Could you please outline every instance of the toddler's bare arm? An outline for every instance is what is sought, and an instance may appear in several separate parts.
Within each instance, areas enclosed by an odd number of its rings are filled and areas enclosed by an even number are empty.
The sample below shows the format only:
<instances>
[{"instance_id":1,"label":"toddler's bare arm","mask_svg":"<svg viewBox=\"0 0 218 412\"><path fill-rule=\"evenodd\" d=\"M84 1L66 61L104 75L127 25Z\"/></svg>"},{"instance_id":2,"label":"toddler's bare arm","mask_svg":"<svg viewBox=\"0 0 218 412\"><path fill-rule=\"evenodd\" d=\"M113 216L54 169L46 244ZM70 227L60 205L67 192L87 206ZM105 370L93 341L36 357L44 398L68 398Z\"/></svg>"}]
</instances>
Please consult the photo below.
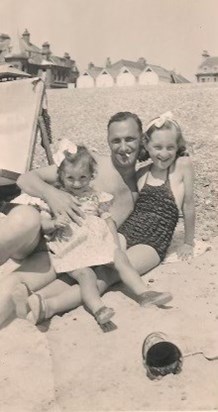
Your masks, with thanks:
<instances>
[{"instance_id":1,"label":"toddler's bare arm","mask_svg":"<svg viewBox=\"0 0 218 412\"><path fill-rule=\"evenodd\" d=\"M51 216L49 213L43 211L40 215L41 221L41 225L43 234L52 234L55 230L56 229L55 225L55 221Z\"/></svg>"},{"instance_id":2,"label":"toddler's bare arm","mask_svg":"<svg viewBox=\"0 0 218 412\"><path fill-rule=\"evenodd\" d=\"M121 249L121 247L119 237L117 231L116 225L112 218L111 217L107 217L109 218L105 219L108 226L113 236L115 244L116 244L119 249Z\"/></svg>"}]
</instances>

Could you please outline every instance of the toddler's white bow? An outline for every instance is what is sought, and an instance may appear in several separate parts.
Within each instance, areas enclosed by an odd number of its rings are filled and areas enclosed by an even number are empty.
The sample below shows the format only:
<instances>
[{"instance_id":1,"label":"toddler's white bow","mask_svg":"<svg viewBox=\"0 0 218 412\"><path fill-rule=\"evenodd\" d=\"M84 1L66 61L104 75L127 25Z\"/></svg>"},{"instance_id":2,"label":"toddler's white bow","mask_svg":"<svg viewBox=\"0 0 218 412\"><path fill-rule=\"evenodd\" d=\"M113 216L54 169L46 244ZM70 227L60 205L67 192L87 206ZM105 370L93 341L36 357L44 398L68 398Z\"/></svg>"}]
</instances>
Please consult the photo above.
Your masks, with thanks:
<instances>
[{"instance_id":1,"label":"toddler's white bow","mask_svg":"<svg viewBox=\"0 0 218 412\"><path fill-rule=\"evenodd\" d=\"M166 112L161 115L150 122L146 127L145 132L147 132L150 128L150 127L154 125L155 126L158 128L161 128L167 120L169 120L173 122L173 116L172 112L168 111L169 112Z\"/></svg>"},{"instance_id":2,"label":"toddler's white bow","mask_svg":"<svg viewBox=\"0 0 218 412\"><path fill-rule=\"evenodd\" d=\"M58 151L53 155L53 157L55 164L59 167L62 162L65 158L64 150L72 154L76 154L77 152L77 145L71 142L67 139L63 139L60 143Z\"/></svg>"}]
</instances>

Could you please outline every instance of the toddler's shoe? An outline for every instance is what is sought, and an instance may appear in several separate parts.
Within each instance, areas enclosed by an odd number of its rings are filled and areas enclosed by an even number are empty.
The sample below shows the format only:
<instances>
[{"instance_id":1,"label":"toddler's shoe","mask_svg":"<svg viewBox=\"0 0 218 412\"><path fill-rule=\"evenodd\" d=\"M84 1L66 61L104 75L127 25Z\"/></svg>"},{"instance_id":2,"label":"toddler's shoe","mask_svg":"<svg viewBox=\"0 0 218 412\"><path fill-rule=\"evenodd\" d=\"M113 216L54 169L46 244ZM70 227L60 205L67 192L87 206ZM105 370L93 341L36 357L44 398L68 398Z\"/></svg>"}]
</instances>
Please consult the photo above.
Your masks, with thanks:
<instances>
[{"instance_id":1,"label":"toddler's shoe","mask_svg":"<svg viewBox=\"0 0 218 412\"><path fill-rule=\"evenodd\" d=\"M96 320L99 325L103 325L108 322L109 322L112 317L113 317L115 313L113 309L105 306L103 306L94 313L94 316Z\"/></svg>"}]
</instances>

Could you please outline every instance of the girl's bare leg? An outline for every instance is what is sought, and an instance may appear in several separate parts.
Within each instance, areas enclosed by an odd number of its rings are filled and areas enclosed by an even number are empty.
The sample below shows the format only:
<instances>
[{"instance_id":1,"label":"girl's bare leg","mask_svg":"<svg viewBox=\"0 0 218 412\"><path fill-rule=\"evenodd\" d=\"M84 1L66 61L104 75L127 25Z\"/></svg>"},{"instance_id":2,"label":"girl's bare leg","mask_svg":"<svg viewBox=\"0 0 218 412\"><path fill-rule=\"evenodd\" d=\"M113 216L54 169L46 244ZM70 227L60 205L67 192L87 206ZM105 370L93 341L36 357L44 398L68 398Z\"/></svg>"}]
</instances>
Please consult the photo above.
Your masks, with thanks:
<instances>
[{"instance_id":1,"label":"girl's bare leg","mask_svg":"<svg viewBox=\"0 0 218 412\"><path fill-rule=\"evenodd\" d=\"M147 291L145 284L137 271L131 264L127 254L119 250L116 250L115 254L114 263L115 268L119 273L120 278L123 283L137 296L141 295L142 294Z\"/></svg>"},{"instance_id":2,"label":"girl's bare leg","mask_svg":"<svg viewBox=\"0 0 218 412\"><path fill-rule=\"evenodd\" d=\"M144 275L155 267L160 263L160 259L156 251L152 247L145 245L140 244L129 248L126 252L128 259L134 270L138 272L140 276ZM108 288L121 280L118 272L112 264L111 266L99 266L94 269L97 274L97 283L101 294L105 292L107 288Z\"/></svg>"},{"instance_id":3,"label":"girl's bare leg","mask_svg":"<svg viewBox=\"0 0 218 412\"><path fill-rule=\"evenodd\" d=\"M2 264L8 260L9 258L22 259L30 254L34 250L37 245L39 241L40 235L40 215L33 207L29 206L16 206L5 218L1 219L0 226L0 264Z\"/></svg>"},{"instance_id":4,"label":"girl's bare leg","mask_svg":"<svg viewBox=\"0 0 218 412\"><path fill-rule=\"evenodd\" d=\"M140 275L140 276L145 274L160 264L160 260L159 256L153 247L146 245L139 244L134 246L130 248L126 251L127 256L131 264Z\"/></svg>"},{"instance_id":5,"label":"girl's bare leg","mask_svg":"<svg viewBox=\"0 0 218 412\"><path fill-rule=\"evenodd\" d=\"M155 267L160 263L160 259L156 251L152 247L145 245L140 244L130 248L126 252L127 256L132 267L136 269L139 274L142 275L148 272ZM150 291L146 290L146 287L142 285L143 292L138 296L138 301L142 306L146 306L154 304L157 305L162 305L167 303L172 299L172 295L167 292L163 293L163 292ZM133 271L128 280L132 290L137 294L137 290L139 291L141 287L139 281L136 287L135 275ZM118 277L118 273L115 275L116 269L114 268L111 273L115 276L112 280L113 282ZM126 279L126 275L123 273L124 280ZM101 274L97 277L100 278Z\"/></svg>"}]
</instances>

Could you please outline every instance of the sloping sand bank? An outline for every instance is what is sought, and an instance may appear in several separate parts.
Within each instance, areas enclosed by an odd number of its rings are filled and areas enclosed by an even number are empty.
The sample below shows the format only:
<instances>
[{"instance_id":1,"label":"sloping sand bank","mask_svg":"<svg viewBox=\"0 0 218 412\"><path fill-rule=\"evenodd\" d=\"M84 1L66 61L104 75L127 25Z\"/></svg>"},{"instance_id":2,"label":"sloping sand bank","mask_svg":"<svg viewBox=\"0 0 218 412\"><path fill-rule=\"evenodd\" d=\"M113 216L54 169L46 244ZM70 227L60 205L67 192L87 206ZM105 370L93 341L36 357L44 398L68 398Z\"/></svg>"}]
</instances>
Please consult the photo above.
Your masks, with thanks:
<instances>
[{"instance_id":1,"label":"sloping sand bank","mask_svg":"<svg viewBox=\"0 0 218 412\"><path fill-rule=\"evenodd\" d=\"M24 320L15 320L1 330L0 349L0 412L89 411L180 410L205 410L218 409L218 394L217 390L218 370L218 301L217 297L218 283L217 271L218 267L218 258L217 254L218 238L212 240L212 249L188 264L183 262L162 265L143 278L150 289L170 291L175 298L166 309L154 308L142 309L118 287L106 294L104 298L106 304L114 307L116 314L113 321L117 328L111 332L105 333L100 329L94 320L82 307L61 317L55 316L51 321L36 328ZM164 376L161 380L150 381L142 364L141 350L144 339L150 332L161 331L167 334L168 338L179 346L184 356L183 368L181 374Z\"/></svg>"}]
</instances>

